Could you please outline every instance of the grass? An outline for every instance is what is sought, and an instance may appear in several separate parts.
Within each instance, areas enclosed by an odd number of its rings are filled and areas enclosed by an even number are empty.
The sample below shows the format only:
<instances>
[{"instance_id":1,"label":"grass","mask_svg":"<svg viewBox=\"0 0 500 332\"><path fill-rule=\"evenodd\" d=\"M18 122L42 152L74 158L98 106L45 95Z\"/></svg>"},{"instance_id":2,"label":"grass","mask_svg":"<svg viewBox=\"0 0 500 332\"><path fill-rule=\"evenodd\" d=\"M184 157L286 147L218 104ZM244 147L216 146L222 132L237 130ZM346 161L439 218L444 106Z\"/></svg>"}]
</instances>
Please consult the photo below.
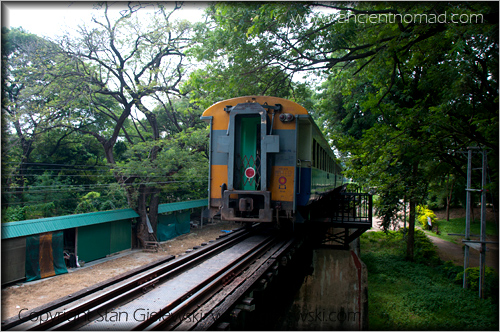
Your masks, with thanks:
<instances>
[{"instance_id":1,"label":"grass","mask_svg":"<svg viewBox=\"0 0 500 332\"><path fill-rule=\"evenodd\" d=\"M443 220L439 220L439 229L441 233L448 233L465 234L465 218L457 218L455 219L450 219L449 221ZM486 235L493 236L498 235L498 231L497 227L494 222L486 222ZM471 234L480 235L480 224L479 220L474 222L471 222L470 229Z\"/></svg>"},{"instance_id":2,"label":"grass","mask_svg":"<svg viewBox=\"0 0 500 332\"><path fill-rule=\"evenodd\" d=\"M400 232L369 232L361 235L361 257L368 269L369 319L369 330L498 330L498 297L478 300L476 291L463 289L459 284L454 283L454 278L461 269L456 267L449 263L444 264L440 261L434 248L423 232L416 230L415 262L408 262L404 258L405 243Z\"/></svg>"},{"instance_id":3,"label":"grass","mask_svg":"<svg viewBox=\"0 0 500 332\"><path fill-rule=\"evenodd\" d=\"M461 218L457 218L448 220L450 221L442 220L438 220L439 230L440 234L436 234L434 231L431 235L456 244L461 244L461 240L465 237L461 236L448 235L449 233L454 234L465 234L465 217ZM498 236L498 230L496 224L493 222L486 222L486 236ZM471 234L478 235L480 234L480 221L475 221L477 222L471 223L470 232Z\"/></svg>"}]
</instances>

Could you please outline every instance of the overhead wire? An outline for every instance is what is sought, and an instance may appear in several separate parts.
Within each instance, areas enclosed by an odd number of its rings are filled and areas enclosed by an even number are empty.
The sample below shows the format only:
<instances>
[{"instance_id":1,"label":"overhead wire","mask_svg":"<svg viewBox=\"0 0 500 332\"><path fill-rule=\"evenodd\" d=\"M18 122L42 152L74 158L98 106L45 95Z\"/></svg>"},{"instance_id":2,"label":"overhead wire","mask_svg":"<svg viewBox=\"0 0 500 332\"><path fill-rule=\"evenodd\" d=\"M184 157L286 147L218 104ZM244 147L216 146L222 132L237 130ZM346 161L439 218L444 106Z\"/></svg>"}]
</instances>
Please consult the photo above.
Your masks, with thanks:
<instances>
[{"instance_id":1,"label":"overhead wire","mask_svg":"<svg viewBox=\"0 0 500 332\"><path fill-rule=\"evenodd\" d=\"M16 174L10 174L9 178L22 177L28 178L37 177L43 177L51 179L61 179L108 178L112 183L93 183L63 184L56 184L41 186L35 185L19 186L15 187L11 186L2 186L2 195L13 196L17 194L32 195L35 200L16 201L1 204L2 206L19 205L35 205L41 203L46 203L52 201L76 201L81 200L81 197L69 197L47 200L48 199L36 200L35 196L50 194L66 193L72 195L78 193L94 191L102 192L118 184L122 189L123 186L116 182L109 165L74 165L51 163L24 163L24 165L31 165L31 167L24 167L16 169ZM146 178L152 181L133 182L124 186L152 185L187 184L191 183L193 184L208 183L208 178L206 174L184 175L175 175L175 179L164 181L154 181L154 179L158 179L172 177L168 175L148 175L142 176L135 173L120 173L120 176L127 177L136 177L140 180ZM150 171L158 173L162 169L156 168L149 168ZM168 191L174 193L184 191L183 189L177 189ZM17 172L25 170L30 172L26 174L21 174ZM11 162L5 163L18 165L21 163ZM66 172L73 174L60 174ZM38 172L45 172L40 174L35 174ZM58 168L50 168L52 166ZM74 174L79 173L85 174Z\"/></svg>"},{"instance_id":2,"label":"overhead wire","mask_svg":"<svg viewBox=\"0 0 500 332\"><path fill-rule=\"evenodd\" d=\"M58 189L67 188L73 188L77 189L87 187L91 188L102 187L109 187L114 186L118 183L112 183L110 184L88 184L66 185L40 186L35 186L35 188L60 188ZM125 184L125 186L140 185L149 185L183 183L205 182L207 180L199 179L201 180L181 181L170 181L148 182L136 182L128 184ZM30 193L47 192L59 192L63 190L56 191L50 190L41 191L35 190L29 190L32 187L9 187L9 189L25 189L23 188L29 189L26 191L20 191L16 192L12 191L2 191L6 194L15 193L25 193L32 192Z\"/></svg>"}]
</instances>

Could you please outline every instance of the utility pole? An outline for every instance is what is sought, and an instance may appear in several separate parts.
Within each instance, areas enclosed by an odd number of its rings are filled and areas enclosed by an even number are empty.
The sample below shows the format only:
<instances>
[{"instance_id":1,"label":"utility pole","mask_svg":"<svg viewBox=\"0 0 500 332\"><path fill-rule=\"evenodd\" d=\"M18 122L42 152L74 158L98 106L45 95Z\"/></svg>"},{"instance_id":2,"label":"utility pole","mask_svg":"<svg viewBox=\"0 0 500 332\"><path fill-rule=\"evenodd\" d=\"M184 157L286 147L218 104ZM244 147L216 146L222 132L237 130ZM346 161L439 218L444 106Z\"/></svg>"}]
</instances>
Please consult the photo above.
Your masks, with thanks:
<instances>
[{"instance_id":1,"label":"utility pole","mask_svg":"<svg viewBox=\"0 0 500 332\"><path fill-rule=\"evenodd\" d=\"M466 219L465 238L466 242L470 240L470 203L471 199L472 163L472 148L469 147L468 150L467 176L466 199ZM467 280L468 280L467 270L469 263L469 247L466 243L464 250L464 264L463 287L464 289L468 288Z\"/></svg>"},{"instance_id":2,"label":"utility pole","mask_svg":"<svg viewBox=\"0 0 500 332\"><path fill-rule=\"evenodd\" d=\"M465 239L461 241L465 244L464 257L464 267L463 288L468 288L467 280L468 276L466 271L469 266L469 250L471 246L479 250L480 254L480 262L479 291L479 297L484 298L485 257L486 259L486 243L498 243L486 241L486 201L487 157L487 150L483 148L481 152L479 147L468 147L467 185L466 192L466 220ZM471 192L481 192L481 213L480 236L480 241L475 241L470 239L470 226ZM472 182L472 170L481 170L482 172L481 189L475 189L471 188ZM473 149L482 154L482 167L473 169L472 166Z\"/></svg>"},{"instance_id":3,"label":"utility pole","mask_svg":"<svg viewBox=\"0 0 500 332\"><path fill-rule=\"evenodd\" d=\"M480 258L480 271L479 294L479 298L484 298L484 282L485 270L486 240L486 182L487 160L487 153L486 149L482 149L482 179L481 202L481 226L480 239L481 243Z\"/></svg>"}]
</instances>

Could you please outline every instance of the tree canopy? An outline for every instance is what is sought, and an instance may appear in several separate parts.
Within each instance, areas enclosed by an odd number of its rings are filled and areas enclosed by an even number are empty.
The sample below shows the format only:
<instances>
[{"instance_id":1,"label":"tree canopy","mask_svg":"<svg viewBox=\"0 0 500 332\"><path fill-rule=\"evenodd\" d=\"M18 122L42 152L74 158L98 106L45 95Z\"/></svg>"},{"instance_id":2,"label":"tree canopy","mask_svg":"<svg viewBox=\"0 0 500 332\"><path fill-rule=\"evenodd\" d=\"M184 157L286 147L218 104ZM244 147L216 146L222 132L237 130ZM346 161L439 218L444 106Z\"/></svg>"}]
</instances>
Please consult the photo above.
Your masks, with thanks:
<instances>
[{"instance_id":1,"label":"tree canopy","mask_svg":"<svg viewBox=\"0 0 500 332\"><path fill-rule=\"evenodd\" d=\"M406 202L410 203L410 219L414 220L415 205L431 201L437 205L462 199L466 162L463 152L469 145L488 149L492 199L496 204L498 196L498 4L490 2L431 2L413 3L389 2L321 3L307 2L279 3L242 3L222 2L208 5L205 22L197 24L172 19L172 15L182 7L180 3L156 4L100 4L92 21L80 27L77 35L50 41L17 29L2 30L3 105L2 112L10 127L4 128L3 143L14 147L7 159L22 165L14 172L17 183L4 177L3 188L27 188L27 184L48 183L42 172L38 172L36 181L25 178L22 173L30 163L53 159L65 163L73 153L79 164L106 169L106 185L115 184L127 202L139 212L143 224L147 218L147 207L152 207L149 217L154 225L158 200L173 200L204 191L207 153L207 126L199 121L201 111L215 102L242 95L271 95L291 99L304 105L314 117L346 167L346 175L377 192L380 197L377 210L387 228ZM95 187L75 196L80 210L119 204L105 193L93 194ZM36 147L47 148L49 159ZM67 178L58 185L68 185Z\"/></svg>"},{"instance_id":2,"label":"tree canopy","mask_svg":"<svg viewBox=\"0 0 500 332\"><path fill-rule=\"evenodd\" d=\"M354 3L256 3L248 4L220 3L212 6L210 13L217 27L208 35L216 40L225 33L232 35L216 53L210 46L206 51L217 56L225 53L231 62L250 60L240 76L255 72L277 71L288 78L301 75L317 89L312 96L314 113L319 119L325 134L338 149L347 167L350 177L376 190L379 195L378 212L383 218L383 226L388 227L402 207L403 199L410 201L410 221L415 219L415 204L425 202L434 183L450 182L450 176L464 178L466 161L462 152L469 146L487 147L490 157L490 169L496 201L498 197L498 3L384 3L358 2ZM237 46L242 43L259 50L249 56Z\"/></svg>"}]
</instances>

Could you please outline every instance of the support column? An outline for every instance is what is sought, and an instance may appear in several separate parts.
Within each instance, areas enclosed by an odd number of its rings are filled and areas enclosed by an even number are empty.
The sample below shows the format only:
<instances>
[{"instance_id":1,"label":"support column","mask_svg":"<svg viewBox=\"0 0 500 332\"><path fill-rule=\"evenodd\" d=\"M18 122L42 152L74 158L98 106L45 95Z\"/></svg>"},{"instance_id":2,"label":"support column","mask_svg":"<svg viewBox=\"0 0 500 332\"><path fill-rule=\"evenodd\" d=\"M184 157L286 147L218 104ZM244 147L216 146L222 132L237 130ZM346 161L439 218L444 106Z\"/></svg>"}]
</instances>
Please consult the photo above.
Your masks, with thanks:
<instances>
[{"instance_id":1,"label":"support column","mask_svg":"<svg viewBox=\"0 0 500 332\"><path fill-rule=\"evenodd\" d=\"M368 322L367 269L354 250L315 249L313 253L313 264L314 272L304 280L304 282L296 296L286 319L285 329L292 330L368 330Z\"/></svg>"}]
</instances>

